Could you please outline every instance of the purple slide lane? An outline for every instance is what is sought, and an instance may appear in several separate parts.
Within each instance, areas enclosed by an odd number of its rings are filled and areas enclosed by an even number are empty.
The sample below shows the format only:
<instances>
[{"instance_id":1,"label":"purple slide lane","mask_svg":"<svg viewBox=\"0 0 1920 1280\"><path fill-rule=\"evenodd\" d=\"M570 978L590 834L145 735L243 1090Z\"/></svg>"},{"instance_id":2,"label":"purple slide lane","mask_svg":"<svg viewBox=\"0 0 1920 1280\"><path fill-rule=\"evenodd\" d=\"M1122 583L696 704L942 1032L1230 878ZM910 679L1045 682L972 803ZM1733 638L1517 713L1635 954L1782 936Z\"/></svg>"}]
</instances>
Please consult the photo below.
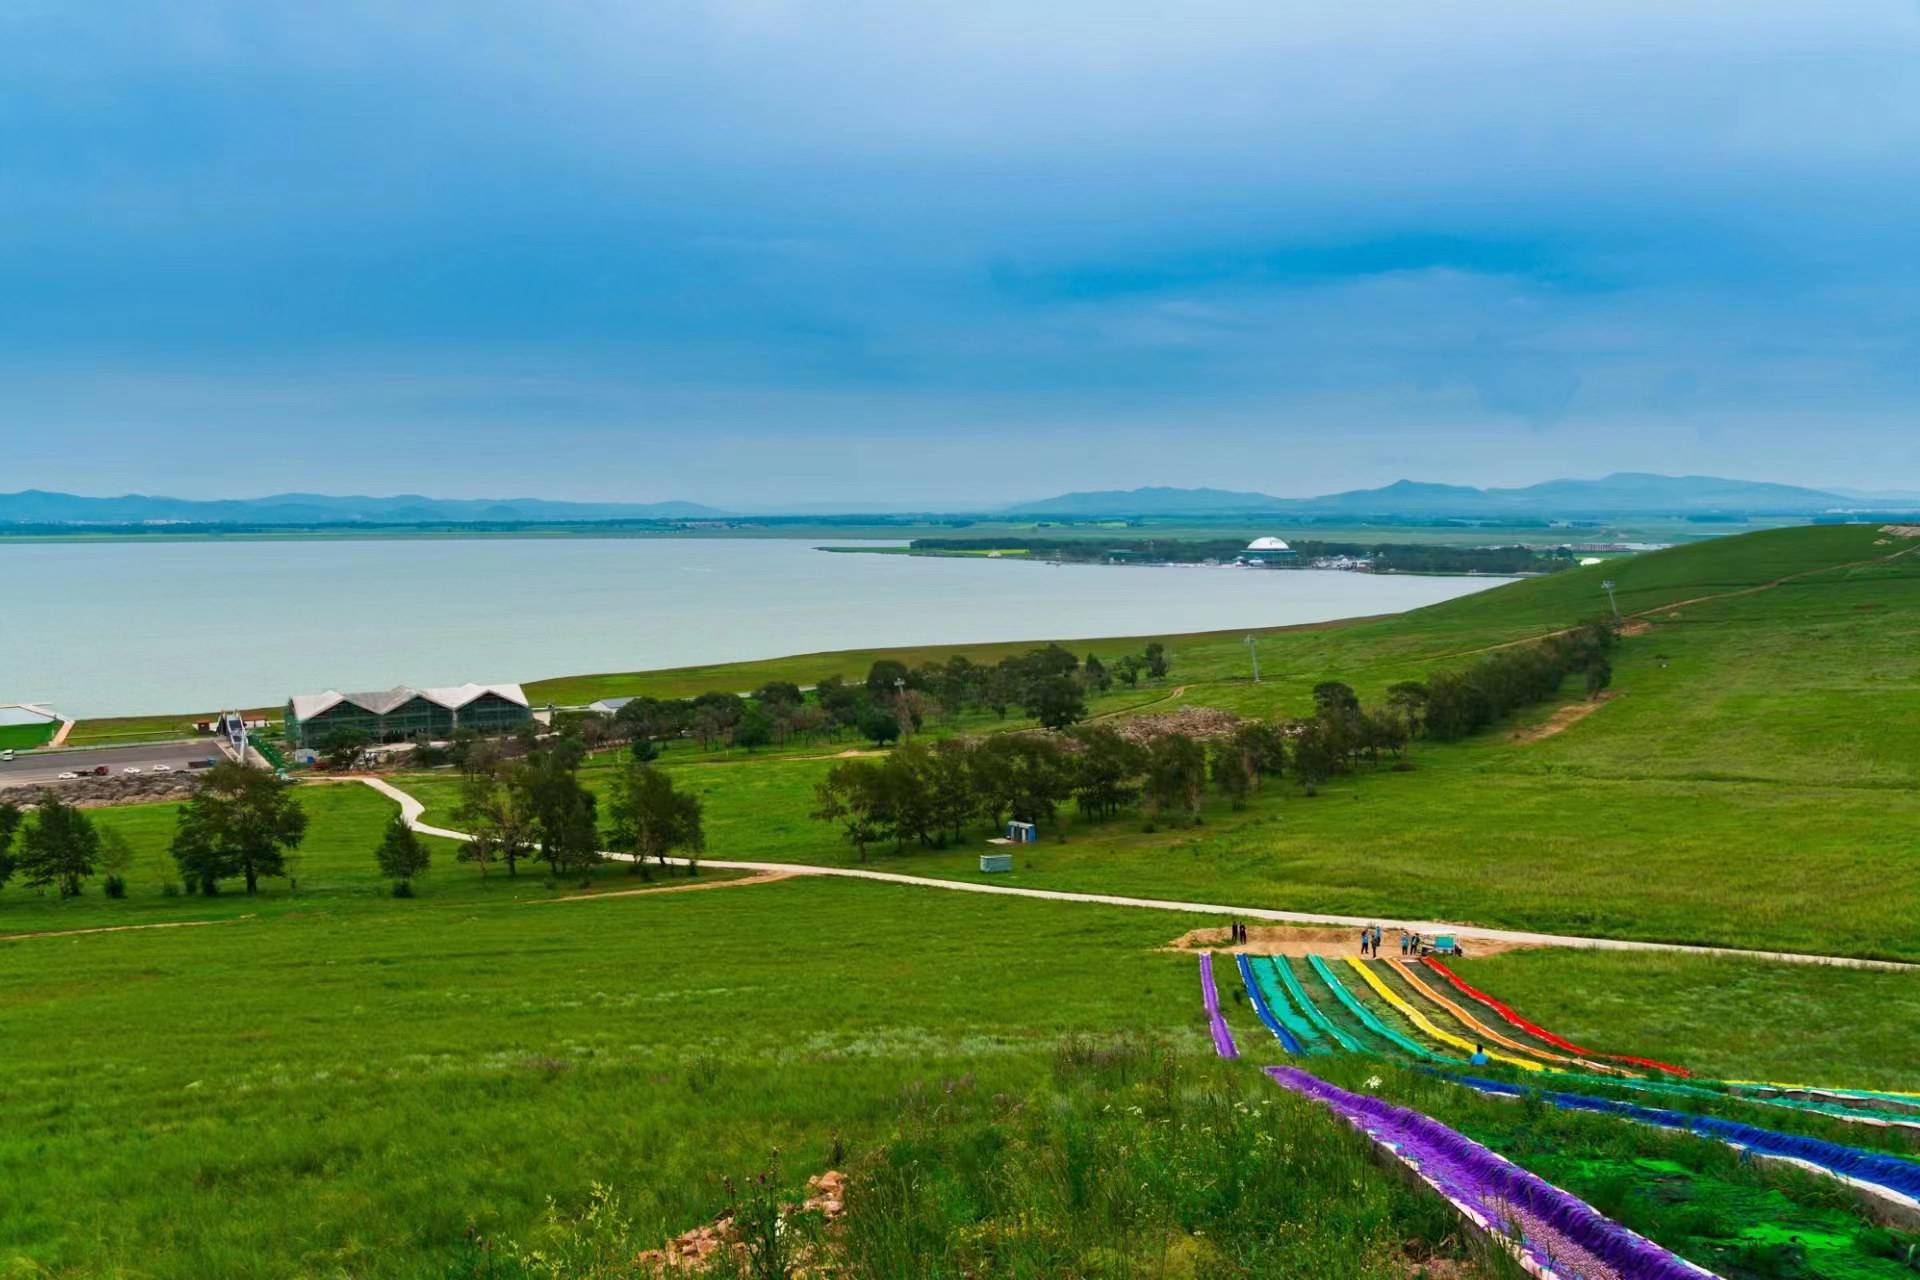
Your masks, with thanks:
<instances>
[{"instance_id":1,"label":"purple slide lane","mask_svg":"<svg viewBox=\"0 0 1920 1280\"><path fill-rule=\"evenodd\" d=\"M1232 1035L1221 1013L1213 969L1213 955L1209 952L1202 952L1199 957L1203 999L1208 1015L1213 1042L1219 1055L1223 1058L1233 1059L1239 1056Z\"/></svg>"},{"instance_id":2,"label":"purple slide lane","mask_svg":"<svg viewBox=\"0 0 1920 1280\"><path fill-rule=\"evenodd\" d=\"M1516 1230L1521 1240L1515 1256L1532 1275L1543 1277L1581 1277L1585 1280L1700 1280L1714 1275L1601 1215L1589 1205L1425 1115L1370 1096L1345 1091L1295 1067L1267 1067L1265 1072L1282 1086L1323 1103L1406 1165L1498 1244Z\"/></svg>"}]
</instances>

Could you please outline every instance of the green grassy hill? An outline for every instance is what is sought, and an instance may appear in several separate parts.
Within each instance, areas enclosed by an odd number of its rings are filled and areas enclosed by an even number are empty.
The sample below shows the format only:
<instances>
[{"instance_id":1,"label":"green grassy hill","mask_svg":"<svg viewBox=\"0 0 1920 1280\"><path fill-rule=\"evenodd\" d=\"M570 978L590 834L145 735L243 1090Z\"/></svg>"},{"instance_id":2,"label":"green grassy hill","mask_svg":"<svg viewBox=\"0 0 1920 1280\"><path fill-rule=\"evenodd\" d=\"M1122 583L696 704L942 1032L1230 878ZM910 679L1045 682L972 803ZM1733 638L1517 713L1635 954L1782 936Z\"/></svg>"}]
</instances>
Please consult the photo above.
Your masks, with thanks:
<instances>
[{"instance_id":1,"label":"green grassy hill","mask_svg":"<svg viewBox=\"0 0 1920 1280\"><path fill-rule=\"evenodd\" d=\"M1268 632L1261 642L1262 683L1252 683L1241 633L1168 637L1174 669L1165 686L1097 702L1095 712L1205 704L1259 716L1304 714L1315 682L1343 678L1372 701L1393 682L1467 665L1486 648L1529 640L1604 612L1608 577L1630 626L1617 652L1611 698L1588 705L1569 682L1565 700L1461 745L1417 744L1411 773L1359 773L1306 798L1283 786L1238 815L1217 804L1196 831L1143 833L1137 820L1087 827L1070 821L1021 860L1020 883L1621 936L1920 959L1920 921L1906 907L1920 891L1920 565L1920 540L1894 538L1871 526L1790 528L1692 545L1514 584L1396 617L1334 627ZM806 819L811 788L829 765L823 758L723 762L676 749L667 759L709 800L713 857L842 862L852 858L827 829ZM877 654L861 653L738 665L724 674L742 689L766 678L860 673ZM967 877L976 849L893 858L903 868ZM648 688L682 691L717 675L662 672ZM1139 640L1076 644L1113 655L1139 646ZM1535 733L1568 713L1587 713L1546 737ZM423 799L445 801L424 781Z\"/></svg>"}]
</instances>

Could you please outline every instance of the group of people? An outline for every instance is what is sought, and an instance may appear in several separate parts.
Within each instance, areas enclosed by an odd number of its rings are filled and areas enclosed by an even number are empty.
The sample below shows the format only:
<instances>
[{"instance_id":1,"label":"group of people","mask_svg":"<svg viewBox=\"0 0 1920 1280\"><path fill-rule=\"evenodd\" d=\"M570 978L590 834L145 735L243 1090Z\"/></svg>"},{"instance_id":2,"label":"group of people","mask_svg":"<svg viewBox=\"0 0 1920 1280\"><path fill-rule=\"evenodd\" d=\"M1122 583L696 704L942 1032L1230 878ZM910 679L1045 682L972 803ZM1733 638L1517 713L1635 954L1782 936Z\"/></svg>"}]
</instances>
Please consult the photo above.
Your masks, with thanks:
<instances>
[{"instance_id":1,"label":"group of people","mask_svg":"<svg viewBox=\"0 0 1920 1280\"><path fill-rule=\"evenodd\" d=\"M1360 955L1377 957L1381 954L1382 940L1382 930L1378 925L1362 928L1360 935ZM1401 929L1399 933L1398 946L1402 957L1419 956L1424 942L1421 933Z\"/></svg>"}]
</instances>

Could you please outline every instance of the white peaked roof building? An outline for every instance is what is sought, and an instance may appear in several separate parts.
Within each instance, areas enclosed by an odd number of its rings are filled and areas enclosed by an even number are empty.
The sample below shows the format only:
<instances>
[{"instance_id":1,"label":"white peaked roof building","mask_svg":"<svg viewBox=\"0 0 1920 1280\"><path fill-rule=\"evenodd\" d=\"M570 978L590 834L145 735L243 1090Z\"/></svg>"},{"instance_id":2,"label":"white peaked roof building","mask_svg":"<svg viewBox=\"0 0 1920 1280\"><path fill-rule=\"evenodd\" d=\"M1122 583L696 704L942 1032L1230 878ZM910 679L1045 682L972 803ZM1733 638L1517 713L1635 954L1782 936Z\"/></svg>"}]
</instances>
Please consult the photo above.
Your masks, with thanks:
<instances>
[{"instance_id":1,"label":"white peaked roof building","mask_svg":"<svg viewBox=\"0 0 1920 1280\"><path fill-rule=\"evenodd\" d=\"M288 700L285 717L288 740L298 745L310 745L338 732L364 733L378 740L442 736L462 727L485 732L503 732L531 719L531 708L525 691L516 683L469 683L457 686L420 688L403 686L381 691L345 693L332 689L318 694L294 695Z\"/></svg>"},{"instance_id":2,"label":"white peaked roof building","mask_svg":"<svg viewBox=\"0 0 1920 1280\"><path fill-rule=\"evenodd\" d=\"M470 682L459 686L420 688L402 686L383 691L350 693L329 690L318 694L294 695L289 702L293 715L300 720L310 719L344 703L376 715L384 715L418 698L455 712L488 693L527 708L530 704L522 687L516 683L478 684Z\"/></svg>"},{"instance_id":3,"label":"white peaked roof building","mask_svg":"<svg viewBox=\"0 0 1920 1280\"><path fill-rule=\"evenodd\" d=\"M1276 537L1267 536L1257 538L1246 547L1247 552L1290 553L1292 549L1285 541Z\"/></svg>"}]
</instances>

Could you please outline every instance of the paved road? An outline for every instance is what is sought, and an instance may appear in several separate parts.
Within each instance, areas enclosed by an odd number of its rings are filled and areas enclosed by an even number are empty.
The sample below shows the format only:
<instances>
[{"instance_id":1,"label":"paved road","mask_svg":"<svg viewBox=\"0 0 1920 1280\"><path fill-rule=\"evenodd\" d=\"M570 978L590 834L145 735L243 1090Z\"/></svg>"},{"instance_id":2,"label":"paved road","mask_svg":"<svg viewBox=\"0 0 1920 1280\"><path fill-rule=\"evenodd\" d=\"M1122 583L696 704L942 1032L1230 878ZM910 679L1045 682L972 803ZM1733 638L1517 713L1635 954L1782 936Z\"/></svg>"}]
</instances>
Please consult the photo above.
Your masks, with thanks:
<instances>
[{"instance_id":1,"label":"paved road","mask_svg":"<svg viewBox=\"0 0 1920 1280\"><path fill-rule=\"evenodd\" d=\"M129 766L148 769L157 764L165 764L177 771L186 769L188 760L220 756L215 739L207 738L198 741L77 750L20 752L13 761L0 761L0 788L41 785L56 782L59 772L108 765L110 775L122 773Z\"/></svg>"},{"instance_id":2,"label":"paved road","mask_svg":"<svg viewBox=\"0 0 1920 1280\"><path fill-rule=\"evenodd\" d=\"M1425 934L1448 933L1467 941L1497 941L1511 944L1626 951L1651 951L1888 971L1920 971L1920 965L1809 953L1781 952L1495 929L1433 921L1402 920L1387 916L1365 917L1041 889L808 864L701 859L701 866L756 872L785 871L797 876L822 876L866 880L944 890L1220 916L1293 924L1346 926L1355 930L1373 924L1388 932L1404 929ZM399 803L406 822L420 833L463 841L471 838L465 833L420 822L425 807L413 797L381 779L361 777L362 782ZM628 855L609 852L606 857L625 861Z\"/></svg>"}]
</instances>

